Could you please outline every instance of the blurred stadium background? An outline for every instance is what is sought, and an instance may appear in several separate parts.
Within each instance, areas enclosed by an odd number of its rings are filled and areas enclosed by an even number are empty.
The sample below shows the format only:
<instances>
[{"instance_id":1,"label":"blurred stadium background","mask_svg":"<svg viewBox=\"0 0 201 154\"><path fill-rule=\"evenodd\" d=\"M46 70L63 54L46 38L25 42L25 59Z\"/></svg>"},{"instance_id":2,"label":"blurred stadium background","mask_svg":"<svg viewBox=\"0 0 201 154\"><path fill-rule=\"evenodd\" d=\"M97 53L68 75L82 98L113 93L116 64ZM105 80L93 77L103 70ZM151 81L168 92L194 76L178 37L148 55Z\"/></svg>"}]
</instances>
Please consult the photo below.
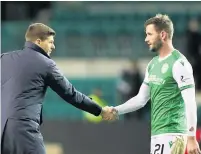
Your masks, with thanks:
<instances>
[{"instance_id":1,"label":"blurred stadium background","mask_svg":"<svg viewBox=\"0 0 201 154\"><path fill-rule=\"evenodd\" d=\"M201 17L201 2L114 2L73 1L31 2L9 2L1 2L1 53L22 48L25 40L24 35L29 24L35 22L41 22L47 24L57 32L55 40L56 49L52 56L61 70L77 89L88 95L92 95L99 99L100 104L112 106L120 104L136 94L143 79L145 67L154 55L148 51L148 47L144 42L144 22L150 17L154 16L158 13L167 13L174 22L175 30L173 42L175 47L178 49L189 59L193 66L196 80L196 96L198 107L198 128L201 127L201 65L199 62L201 59L201 39L200 35L201 26L199 25ZM150 119L150 105L148 104L137 112L130 114L121 117L120 121L113 123L109 123L103 122L88 115L66 103L52 91L48 89L44 105L44 123L41 129L43 133L47 151L47 154L134 154L145 154L149 153L150 135L149 129Z\"/></svg>"}]
</instances>

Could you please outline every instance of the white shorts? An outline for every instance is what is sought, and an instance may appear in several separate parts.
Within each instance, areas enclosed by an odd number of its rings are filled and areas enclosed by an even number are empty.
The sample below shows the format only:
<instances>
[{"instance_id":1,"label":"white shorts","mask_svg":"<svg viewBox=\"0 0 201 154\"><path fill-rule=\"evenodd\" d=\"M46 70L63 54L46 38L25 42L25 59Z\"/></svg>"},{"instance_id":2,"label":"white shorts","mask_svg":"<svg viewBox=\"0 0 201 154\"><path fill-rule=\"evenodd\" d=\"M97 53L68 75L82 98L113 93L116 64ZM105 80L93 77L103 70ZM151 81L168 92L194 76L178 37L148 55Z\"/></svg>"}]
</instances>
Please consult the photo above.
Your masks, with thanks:
<instances>
[{"instance_id":1,"label":"white shorts","mask_svg":"<svg viewBox=\"0 0 201 154\"><path fill-rule=\"evenodd\" d=\"M184 154L185 152L187 141L187 137L186 135L168 134L163 134L165 135L160 135L152 136L151 139L151 154Z\"/></svg>"}]
</instances>

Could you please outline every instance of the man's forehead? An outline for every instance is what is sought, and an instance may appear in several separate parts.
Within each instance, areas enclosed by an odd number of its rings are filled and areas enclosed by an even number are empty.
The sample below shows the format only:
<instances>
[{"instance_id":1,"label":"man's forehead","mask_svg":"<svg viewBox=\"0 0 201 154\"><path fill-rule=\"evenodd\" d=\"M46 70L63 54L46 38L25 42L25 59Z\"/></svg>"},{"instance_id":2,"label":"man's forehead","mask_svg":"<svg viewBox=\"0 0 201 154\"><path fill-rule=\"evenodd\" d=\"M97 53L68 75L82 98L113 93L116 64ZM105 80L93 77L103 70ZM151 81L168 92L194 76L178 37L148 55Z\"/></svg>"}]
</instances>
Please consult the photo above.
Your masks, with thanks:
<instances>
[{"instance_id":1,"label":"man's forehead","mask_svg":"<svg viewBox=\"0 0 201 154\"><path fill-rule=\"evenodd\" d=\"M156 32L155 25L151 24L149 25L147 25L145 29L145 32Z\"/></svg>"},{"instance_id":2,"label":"man's forehead","mask_svg":"<svg viewBox=\"0 0 201 154\"><path fill-rule=\"evenodd\" d=\"M47 37L47 40L50 41L54 41L54 36L51 36Z\"/></svg>"},{"instance_id":3,"label":"man's forehead","mask_svg":"<svg viewBox=\"0 0 201 154\"><path fill-rule=\"evenodd\" d=\"M147 30L151 29L152 30L153 29L154 31L155 27L154 24L150 24L146 26L146 29L149 29Z\"/></svg>"}]
</instances>

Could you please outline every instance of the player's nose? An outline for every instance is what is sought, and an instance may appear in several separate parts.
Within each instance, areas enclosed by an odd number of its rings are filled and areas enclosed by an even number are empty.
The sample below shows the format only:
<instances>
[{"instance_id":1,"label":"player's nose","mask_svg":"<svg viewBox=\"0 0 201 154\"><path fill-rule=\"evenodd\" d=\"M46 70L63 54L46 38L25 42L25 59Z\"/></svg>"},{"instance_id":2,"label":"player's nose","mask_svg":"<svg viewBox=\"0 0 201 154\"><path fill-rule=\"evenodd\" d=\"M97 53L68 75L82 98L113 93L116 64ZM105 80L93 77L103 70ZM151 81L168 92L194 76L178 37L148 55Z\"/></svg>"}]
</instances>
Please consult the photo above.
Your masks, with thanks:
<instances>
[{"instance_id":1,"label":"player's nose","mask_svg":"<svg viewBox=\"0 0 201 154\"><path fill-rule=\"evenodd\" d=\"M145 40L146 44L148 42L148 38L146 36Z\"/></svg>"},{"instance_id":2,"label":"player's nose","mask_svg":"<svg viewBox=\"0 0 201 154\"><path fill-rule=\"evenodd\" d=\"M52 45L52 50L56 49L55 48L55 45Z\"/></svg>"}]
</instances>

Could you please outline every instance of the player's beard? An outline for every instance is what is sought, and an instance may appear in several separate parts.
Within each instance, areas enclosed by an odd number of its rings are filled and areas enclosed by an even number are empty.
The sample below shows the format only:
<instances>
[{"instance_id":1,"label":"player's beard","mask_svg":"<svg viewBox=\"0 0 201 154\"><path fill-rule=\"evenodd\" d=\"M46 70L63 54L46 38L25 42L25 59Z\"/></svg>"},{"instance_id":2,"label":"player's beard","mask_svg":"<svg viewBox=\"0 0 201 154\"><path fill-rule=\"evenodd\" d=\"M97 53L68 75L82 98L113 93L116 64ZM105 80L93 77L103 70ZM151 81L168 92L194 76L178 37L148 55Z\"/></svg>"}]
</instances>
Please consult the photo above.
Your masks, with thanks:
<instances>
[{"instance_id":1,"label":"player's beard","mask_svg":"<svg viewBox=\"0 0 201 154\"><path fill-rule=\"evenodd\" d=\"M162 42L160 38L158 38L153 45L152 49L151 47L150 50L151 52L155 52L159 51L162 46Z\"/></svg>"}]
</instances>

